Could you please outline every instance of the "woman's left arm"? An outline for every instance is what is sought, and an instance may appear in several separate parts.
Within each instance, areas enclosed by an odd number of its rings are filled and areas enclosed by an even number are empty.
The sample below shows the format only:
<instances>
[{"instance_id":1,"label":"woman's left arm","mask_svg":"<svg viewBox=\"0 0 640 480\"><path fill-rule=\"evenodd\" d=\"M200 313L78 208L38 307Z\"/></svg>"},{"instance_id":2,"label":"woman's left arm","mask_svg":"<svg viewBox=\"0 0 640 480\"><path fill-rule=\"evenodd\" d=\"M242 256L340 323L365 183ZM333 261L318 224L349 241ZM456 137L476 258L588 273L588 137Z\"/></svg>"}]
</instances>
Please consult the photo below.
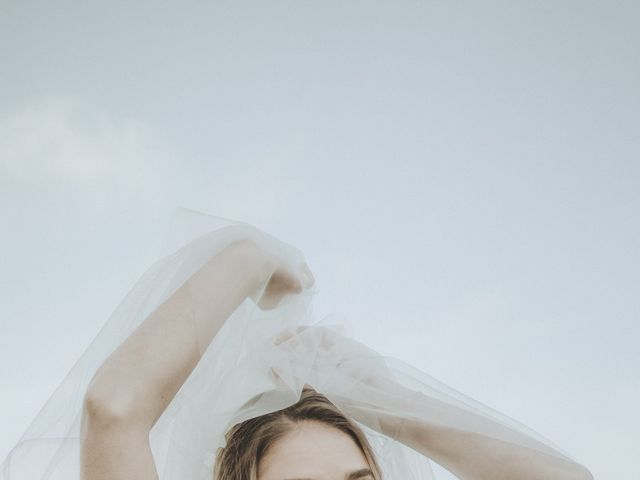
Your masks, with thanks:
<instances>
[{"instance_id":1,"label":"woman's left arm","mask_svg":"<svg viewBox=\"0 0 640 480\"><path fill-rule=\"evenodd\" d=\"M470 431L437 425L418 419L389 415L379 415L383 431L393 436L400 442L432 459L462 480L593 480L592 474L583 466L559 454L555 455ZM396 395L405 388L397 385L393 386ZM415 399L417 392L407 390L411 397ZM468 411L467 415L478 415Z\"/></svg>"},{"instance_id":2,"label":"woman's left arm","mask_svg":"<svg viewBox=\"0 0 640 480\"><path fill-rule=\"evenodd\" d=\"M544 453L543 452L467 431L427 424L418 420L405 420L403 427L396 439L409 446L435 461L462 480L593 480L591 473L583 466L574 462Z\"/></svg>"},{"instance_id":3,"label":"woman's left arm","mask_svg":"<svg viewBox=\"0 0 640 480\"><path fill-rule=\"evenodd\" d=\"M432 459L462 480L593 480L592 474L584 467L542 441L488 417L406 387L398 382L385 363L371 363L370 359L379 359L380 355L358 341L322 327L314 327L321 339L317 344L330 359L343 358L338 367L354 380L346 383L354 388L354 392L341 391L340 395L349 399L348 409L351 416L386 435L391 437Z\"/></svg>"}]
</instances>

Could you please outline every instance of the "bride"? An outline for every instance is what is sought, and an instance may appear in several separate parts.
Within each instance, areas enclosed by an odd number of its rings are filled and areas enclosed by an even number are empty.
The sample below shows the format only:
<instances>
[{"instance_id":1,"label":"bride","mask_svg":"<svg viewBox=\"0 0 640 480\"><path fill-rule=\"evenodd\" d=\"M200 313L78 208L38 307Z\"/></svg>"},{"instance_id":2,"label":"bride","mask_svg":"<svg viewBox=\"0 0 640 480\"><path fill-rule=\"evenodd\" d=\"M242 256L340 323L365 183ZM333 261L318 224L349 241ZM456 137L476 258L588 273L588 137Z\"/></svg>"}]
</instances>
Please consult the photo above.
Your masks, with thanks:
<instances>
[{"instance_id":1,"label":"bride","mask_svg":"<svg viewBox=\"0 0 640 480\"><path fill-rule=\"evenodd\" d=\"M341 327L310 321L315 279L301 251L247 224L214 218L214 223L151 269L137 284L72 371L64 384L53 396L2 466L3 479L77 478L91 480L206 478L210 480L362 480L435 478L429 461L433 460L462 480L585 480L593 478L589 471L545 438L396 359L384 357L345 334ZM52 447L46 443L62 418L67 418L63 434L58 433Z\"/></svg>"}]
</instances>

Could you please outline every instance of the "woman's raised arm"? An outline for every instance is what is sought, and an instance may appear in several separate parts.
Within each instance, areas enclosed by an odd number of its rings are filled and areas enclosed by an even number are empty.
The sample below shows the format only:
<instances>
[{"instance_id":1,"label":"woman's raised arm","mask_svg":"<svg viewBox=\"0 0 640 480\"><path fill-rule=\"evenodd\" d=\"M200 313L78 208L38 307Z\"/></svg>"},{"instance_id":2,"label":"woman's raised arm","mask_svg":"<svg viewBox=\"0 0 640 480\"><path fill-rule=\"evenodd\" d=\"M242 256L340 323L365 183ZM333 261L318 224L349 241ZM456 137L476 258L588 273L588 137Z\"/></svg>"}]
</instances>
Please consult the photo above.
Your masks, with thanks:
<instances>
[{"instance_id":1,"label":"woman's raised arm","mask_svg":"<svg viewBox=\"0 0 640 480\"><path fill-rule=\"evenodd\" d=\"M81 427L81 477L85 480L155 479L157 475L149 446L148 433L200 360L202 351L211 341L226 320L245 299L252 296L261 285L269 281L258 304L263 308L272 308L285 294L300 292L302 287L295 274L279 264L277 258L266 253L250 240L240 240L231 244L210 260L143 321L135 331L110 355L96 372L85 393Z\"/></svg>"},{"instance_id":2,"label":"woman's raised arm","mask_svg":"<svg viewBox=\"0 0 640 480\"><path fill-rule=\"evenodd\" d=\"M498 438L496 432L512 437L516 431L472 411L463 409L429 397L422 393L406 388L388 377L374 374L369 377L380 392L393 392L393 396L399 400L392 414L379 413L379 419L382 429L402 443L432 459L462 480L594 480L589 470L559 452L531 437L527 438L528 447L511 441L505 441ZM464 419L464 423L489 433L483 434L468 429L442 425L414 416L404 416L403 399L407 399L406 408L415 411L417 405L423 405L423 409L437 411L436 417ZM524 434L518 433L519 437L524 441Z\"/></svg>"},{"instance_id":3,"label":"woman's raised arm","mask_svg":"<svg viewBox=\"0 0 640 480\"><path fill-rule=\"evenodd\" d=\"M397 439L434 460L462 480L592 480L593 476L586 468L568 459L564 459L544 453L535 449L524 447L472 432L433 425L417 420L406 420Z\"/></svg>"},{"instance_id":4,"label":"woman's raised arm","mask_svg":"<svg viewBox=\"0 0 640 480\"><path fill-rule=\"evenodd\" d=\"M319 341L294 343L293 332L283 337L287 341L286 348L313 343L321 346L323 354L332 359L342 359L338 364L347 379L341 383L334 378L333 384L340 385L339 396L346 399L348 413L357 420L406 445L438 463L462 480L592 480L593 476L587 469L544 441L487 415L482 415L450 395L442 392L430 394L426 384L424 392L406 386L419 384L420 380L409 377L410 371L403 371L399 362L393 362L396 372L389 368L390 358L383 357L360 342L323 327L314 327L306 333L317 335ZM304 335L308 327L301 327L296 334ZM402 377L409 378L405 383L397 380ZM337 373L328 372L331 376L338 378Z\"/></svg>"}]
</instances>

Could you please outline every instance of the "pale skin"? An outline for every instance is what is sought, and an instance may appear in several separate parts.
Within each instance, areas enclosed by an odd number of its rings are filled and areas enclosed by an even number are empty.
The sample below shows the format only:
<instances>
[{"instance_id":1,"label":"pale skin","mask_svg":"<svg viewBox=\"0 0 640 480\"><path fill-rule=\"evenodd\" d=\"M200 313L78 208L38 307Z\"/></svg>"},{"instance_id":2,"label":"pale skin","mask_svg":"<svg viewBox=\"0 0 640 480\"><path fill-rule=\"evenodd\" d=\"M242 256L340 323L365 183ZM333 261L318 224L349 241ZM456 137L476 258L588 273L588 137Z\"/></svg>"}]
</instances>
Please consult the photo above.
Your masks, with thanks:
<instances>
[{"instance_id":1,"label":"pale skin","mask_svg":"<svg viewBox=\"0 0 640 480\"><path fill-rule=\"evenodd\" d=\"M334 479L347 480L373 480L372 473L364 455L357 445L348 435L334 427L315 421L305 421L296 425L293 430L272 445L260 463L258 470L258 479L263 480L330 480Z\"/></svg>"},{"instance_id":2,"label":"pale skin","mask_svg":"<svg viewBox=\"0 0 640 480\"><path fill-rule=\"evenodd\" d=\"M258 288L267 284L258 306L265 309L274 308L284 296L299 293L313 282L313 276L305 264L305 272L310 282L304 285L299 274L251 241L238 241L217 254L161 305L111 354L96 373L85 394L81 428L80 472L82 480L152 480L158 478L149 443L149 432L199 361L203 346L208 345L228 317L246 298L253 298ZM592 476L583 466L529 449L468 432L423 423L406 421L397 439L431 458L463 480L593 480ZM259 480L372 480L363 454L349 437L335 428L313 422L304 422L273 444L259 465ZM398 420L390 417L385 420L386 430L395 431ZM198 315L192 316L191 301L199 303Z\"/></svg>"}]
</instances>

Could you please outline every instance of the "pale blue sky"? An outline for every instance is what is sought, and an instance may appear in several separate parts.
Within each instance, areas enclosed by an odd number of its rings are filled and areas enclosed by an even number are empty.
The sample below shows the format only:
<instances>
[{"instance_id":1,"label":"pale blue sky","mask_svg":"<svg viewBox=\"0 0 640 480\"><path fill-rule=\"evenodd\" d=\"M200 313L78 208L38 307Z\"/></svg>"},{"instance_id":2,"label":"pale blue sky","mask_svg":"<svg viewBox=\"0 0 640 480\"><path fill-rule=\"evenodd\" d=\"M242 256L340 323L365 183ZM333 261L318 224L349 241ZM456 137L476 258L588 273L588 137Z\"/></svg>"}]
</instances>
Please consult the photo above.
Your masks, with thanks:
<instances>
[{"instance_id":1,"label":"pale blue sky","mask_svg":"<svg viewBox=\"0 0 640 480\"><path fill-rule=\"evenodd\" d=\"M183 206L255 224L304 250L319 285L318 313L340 312L357 325L359 337L381 352L405 360L468 395L532 427L587 465L597 478L638 478L640 293L640 55L640 5L636 2L420 2L416 1L120 2L4 2L0 6L0 311L1 459L14 443L129 288L154 259L173 208Z\"/></svg>"}]
</instances>

